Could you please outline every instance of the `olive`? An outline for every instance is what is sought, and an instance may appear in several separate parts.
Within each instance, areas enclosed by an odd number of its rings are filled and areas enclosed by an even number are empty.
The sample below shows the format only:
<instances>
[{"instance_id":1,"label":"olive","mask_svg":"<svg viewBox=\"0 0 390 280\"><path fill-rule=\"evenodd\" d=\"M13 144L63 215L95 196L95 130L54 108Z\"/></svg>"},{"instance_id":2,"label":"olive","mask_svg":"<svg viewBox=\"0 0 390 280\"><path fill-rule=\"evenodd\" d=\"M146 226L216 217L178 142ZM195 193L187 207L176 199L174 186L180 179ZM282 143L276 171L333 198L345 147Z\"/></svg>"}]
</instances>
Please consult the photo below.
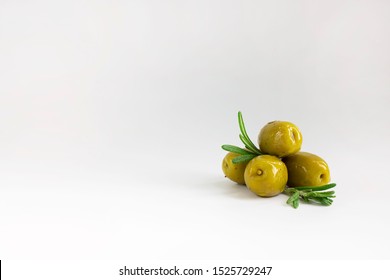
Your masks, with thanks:
<instances>
[{"instance_id":1,"label":"olive","mask_svg":"<svg viewBox=\"0 0 390 280\"><path fill-rule=\"evenodd\" d=\"M223 173L224 173L226 177L235 182L239 184L245 185L244 174L245 169L247 164L247 162L242 163L238 163L236 164L231 161L236 157L240 155L239 154L231 152L229 152L224 158L222 164Z\"/></svg>"},{"instance_id":2,"label":"olive","mask_svg":"<svg viewBox=\"0 0 390 280\"><path fill-rule=\"evenodd\" d=\"M287 167L288 171L288 180L287 184L289 187L304 186L319 186L324 185L330 182L330 173L328 165L322 158L314 154L306 152L299 152L295 154L284 158L283 160Z\"/></svg>"},{"instance_id":3,"label":"olive","mask_svg":"<svg viewBox=\"0 0 390 280\"><path fill-rule=\"evenodd\" d=\"M247 187L251 191L259 196L265 197L269 197L277 195L282 192L285 188L288 177L287 169L284 163L278 158L274 156L268 155L261 155L252 159L248 164L245 170L244 176Z\"/></svg>"},{"instance_id":4,"label":"olive","mask_svg":"<svg viewBox=\"0 0 390 280\"><path fill-rule=\"evenodd\" d=\"M258 136L258 143L262 152L266 154L274 155L278 157L282 157L290 155L295 153L299 151L301 147L302 143L302 136L300 131L297 126L292 123L284 121L273 121L265 125L261 130Z\"/></svg>"}]
</instances>

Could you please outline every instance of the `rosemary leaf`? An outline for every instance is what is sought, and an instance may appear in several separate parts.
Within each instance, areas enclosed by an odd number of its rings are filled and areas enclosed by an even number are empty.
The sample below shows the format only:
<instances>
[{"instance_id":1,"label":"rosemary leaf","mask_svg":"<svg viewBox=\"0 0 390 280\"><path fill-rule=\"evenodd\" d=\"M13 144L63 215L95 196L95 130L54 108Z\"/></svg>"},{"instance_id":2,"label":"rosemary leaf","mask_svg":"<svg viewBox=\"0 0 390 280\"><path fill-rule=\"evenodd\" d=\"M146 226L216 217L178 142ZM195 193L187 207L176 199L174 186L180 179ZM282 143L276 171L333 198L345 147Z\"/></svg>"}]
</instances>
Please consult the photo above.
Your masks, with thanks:
<instances>
[{"instance_id":1,"label":"rosemary leaf","mask_svg":"<svg viewBox=\"0 0 390 280\"><path fill-rule=\"evenodd\" d=\"M235 164L241 163L249 161L258 155L252 154L248 154L246 155L241 155L236 157L231 161Z\"/></svg>"},{"instance_id":2,"label":"rosemary leaf","mask_svg":"<svg viewBox=\"0 0 390 280\"><path fill-rule=\"evenodd\" d=\"M335 192L336 191L330 191L326 192L313 192L315 193L317 197L336 197L334 196Z\"/></svg>"},{"instance_id":3,"label":"rosemary leaf","mask_svg":"<svg viewBox=\"0 0 390 280\"><path fill-rule=\"evenodd\" d=\"M317 197L314 197L310 199L314 201L315 201L325 206L329 206L331 205L333 201L326 198Z\"/></svg>"},{"instance_id":4,"label":"rosemary leaf","mask_svg":"<svg viewBox=\"0 0 390 280\"><path fill-rule=\"evenodd\" d=\"M311 191L313 192L304 193L304 197L305 196L308 198L312 198L317 197L319 198L334 197L334 193L335 193L334 191L326 192L315 192Z\"/></svg>"},{"instance_id":5,"label":"rosemary leaf","mask_svg":"<svg viewBox=\"0 0 390 280\"><path fill-rule=\"evenodd\" d=\"M253 150L259 154L263 154L262 153L253 143L250 139L246 131L246 130L243 119L242 114L239 110L238 115L238 119L240 130L242 134L247 141L249 145L247 145L253 149Z\"/></svg>"},{"instance_id":6,"label":"rosemary leaf","mask_svg":"<svg viewBox=\"0 0 390 280\"><path fill-rule=\"evenodd\" d=\"M230 152L237 153L237 154L244 155L251 154L251 151L246 150L236 146L230 145L222 145L222 149L223 149Z\"/></svg>"},{"instance_id":7,"label":"rosemary leaf","mask_svg":"<svg viewBox=\"0 0 390 280\"><path fill-rule=\"evenodd\" d=\"M251 151L252 153L260 155L251 145L248 140L249 139L247 139L242 135L240 133L239 137L247 149Z\"/></svg>"},{"instance_id":8,"label":"rosemary leaf","mask_svg":"<svg viewBox=\"0 0 390 280\"><path fill-rule=\"evenodd\" d=\"M295 187L293 188L297 190L312 191L321 191L330 189L336 186L335 182L321 186L303 186Z\"/></svg>"},{"instance_id":9,"label":"rosemary leaf","mask_svg":"<svg viewBox=\"0 0 390 280\"><path fill-rule=\"evenodd\" d=\"M293 201L299 199L299 191L295 191L290 197L287 201L287 205L288 204L292 205Z\"/></svg>"}]
</instances>

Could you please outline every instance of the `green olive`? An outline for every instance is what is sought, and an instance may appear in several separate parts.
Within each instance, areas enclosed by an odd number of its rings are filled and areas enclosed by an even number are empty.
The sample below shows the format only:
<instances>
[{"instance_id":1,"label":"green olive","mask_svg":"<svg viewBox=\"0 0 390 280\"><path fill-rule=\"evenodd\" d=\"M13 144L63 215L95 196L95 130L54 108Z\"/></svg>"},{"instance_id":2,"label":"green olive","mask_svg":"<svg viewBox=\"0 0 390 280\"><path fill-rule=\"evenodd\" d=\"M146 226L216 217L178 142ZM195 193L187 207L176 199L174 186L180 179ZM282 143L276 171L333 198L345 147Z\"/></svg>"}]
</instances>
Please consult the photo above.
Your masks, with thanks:
<instances>
[{"instance_id":1,"label":"green olive","mask_svg":"<svg viewBox=\"0 0 390 280\"><path fill-rule=\"evenodd\" d=\"M224 173L226 177L235 182L239 184L245 185L244 174L245 169L247 164L247 162L234 164L232 161L235 157L239 156L239 154L230 152L224 157L222 164L223 173Z\"/></svg>"},{"instance_id":2,"label":"green olive","mask_svg":"<svg viewBox=\"0 0 390 280\"><path fill-rule=\"evenodd\" d=\"M316 155L310 153L304 152L299 152L295 154L287 157L283 159L283 160L287 167L288 171L288 181L287 185L290 187L303 186L319 186L324 185L330 182L330 173L328 165L322 158Z\"/></svg>"},{"instance_id":3,"label":"green olive","mask_svg":"<svg viewBox=\"0 0 390 280\"><path fill-rule=\"evenodd\" d=\"M278 158L274 156L268 155L260 155L251 160L246 167L244 175L246 184L249 190L258 195L264 197L269 197L277 195L282 192L285 188L288 177L287 169L284 163Z\"/></svg>"},{"instance_id":4,"label":"green olive","mask_svg":"<svg viewBox=\"0 0 390 280\"><path fill-rule=\"evenodd\" d=\"M258 141L261 151L266 154L274 155L278 157L283 157L294 154L300 150L302 143L302 136L300 131L297 126L292 123L284 121L274 121L265 125L261 130L258 137Z\"/></svg>"}]
</instances>

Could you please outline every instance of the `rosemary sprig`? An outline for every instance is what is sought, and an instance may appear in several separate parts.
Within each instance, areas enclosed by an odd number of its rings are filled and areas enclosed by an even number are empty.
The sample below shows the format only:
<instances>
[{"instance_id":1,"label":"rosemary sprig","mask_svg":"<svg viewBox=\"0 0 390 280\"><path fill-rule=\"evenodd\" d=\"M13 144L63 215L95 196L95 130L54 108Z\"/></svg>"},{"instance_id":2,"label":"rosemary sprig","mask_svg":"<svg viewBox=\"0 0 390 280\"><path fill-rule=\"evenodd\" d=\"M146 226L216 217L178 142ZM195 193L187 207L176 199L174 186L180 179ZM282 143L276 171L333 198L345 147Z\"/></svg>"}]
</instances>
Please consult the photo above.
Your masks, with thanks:
<instances>
[{"instance_id":1,"label":"rosemary sprig","mask_svg":"<svg viewBox=\"0 0 390 280\"><path fill-rule=\"evenodd\" d=\"M249 161L255 157L259 155L263 155L259 148L256 147L247 134L242 115L242 114L239 110L238 115L238 120L240 131L239 137L241 141L244 145L245 149L232 145L222 145L222 149L223 149L227 151L236 153L240 155L233 159L232 162L235 164Z\"/></svg>"},{"instance_id":2,"label":"rosemary sprig","mask_svg":"<svg viewBox=\"0 0 390 280\"><path fill-rule=\"evenodd\" d=\"M285 202L290 205L294 208L298 208L300 199L308 203L312 202L326 206L330 206L334 200L331 198L335 198L335 191L324 191L335 187L337 184L333 183L325 185L316 187L317 186L304 186L291 188L287 187L283 192L287 195L291 197Z\"/></svg>"}]
</instances>

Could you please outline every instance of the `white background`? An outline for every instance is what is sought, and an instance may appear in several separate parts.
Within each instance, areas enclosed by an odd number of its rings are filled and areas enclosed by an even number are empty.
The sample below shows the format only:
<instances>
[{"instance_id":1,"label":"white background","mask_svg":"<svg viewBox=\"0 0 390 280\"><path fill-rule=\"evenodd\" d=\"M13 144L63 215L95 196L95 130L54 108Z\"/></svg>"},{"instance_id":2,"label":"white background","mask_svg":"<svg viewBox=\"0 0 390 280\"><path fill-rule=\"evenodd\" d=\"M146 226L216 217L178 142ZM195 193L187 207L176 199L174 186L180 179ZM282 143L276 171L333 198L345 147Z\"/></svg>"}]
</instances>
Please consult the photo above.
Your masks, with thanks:
<instances>
[{"instance_id":1,"label":"white background","mask_svg":"<svg viewBox=\"0 0 390 280\"><path fill-rule=\"evenodd\" d=\"M390 186L389 182L390 102L390 2L385 0L357 1L94 1L0 1L0 258L17 259L143 259L390 259ZM249 134L254 140L263 124L276 119L294 122L303 133L303 150L321 155L330 164L332 180L337 183L337 198L331 207L302 205L296 210L285 204L286 196L262 199L223 178L221 162L225 152L220 149L221 144L239 144L236 113L242 110Z\"/></svg>"}]
</instances>

